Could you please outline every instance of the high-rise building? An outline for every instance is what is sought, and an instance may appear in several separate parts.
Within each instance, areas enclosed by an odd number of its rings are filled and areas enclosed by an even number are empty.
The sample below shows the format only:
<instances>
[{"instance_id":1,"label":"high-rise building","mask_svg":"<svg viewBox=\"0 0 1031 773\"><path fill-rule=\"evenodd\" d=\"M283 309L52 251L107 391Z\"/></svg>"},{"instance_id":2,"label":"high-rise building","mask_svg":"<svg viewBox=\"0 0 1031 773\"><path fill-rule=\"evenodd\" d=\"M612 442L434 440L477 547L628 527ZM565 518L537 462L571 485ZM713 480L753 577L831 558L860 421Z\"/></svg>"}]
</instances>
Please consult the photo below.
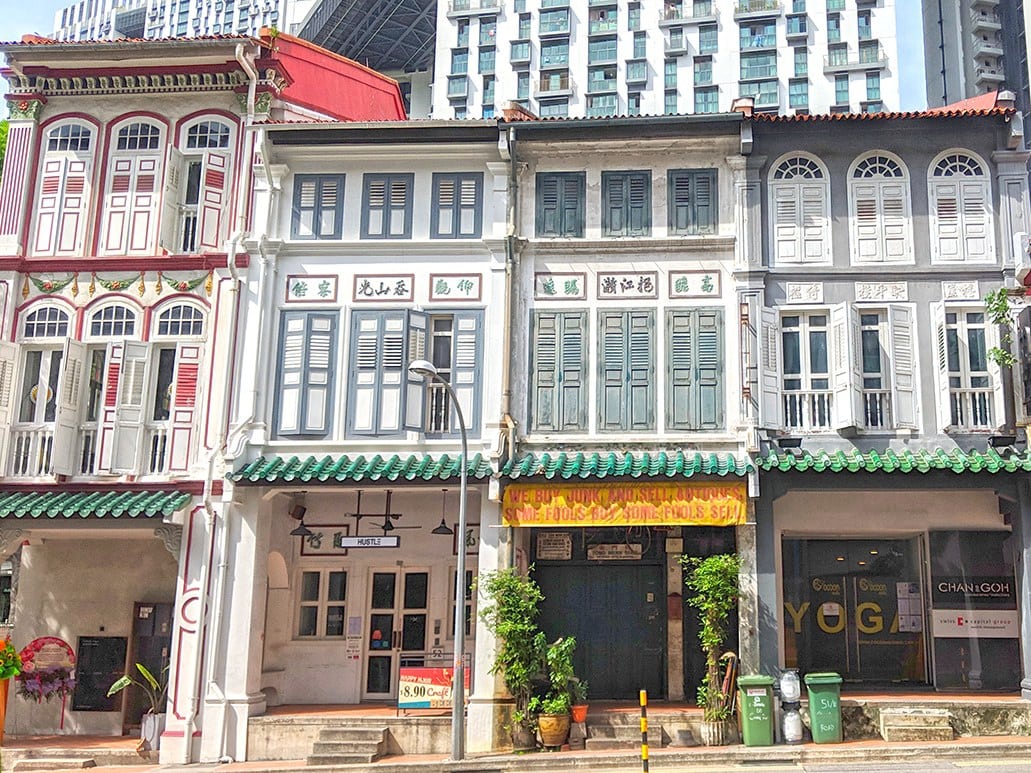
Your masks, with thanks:
<instances>
[{"instance_id":1,"label":"high-rise building","mask_svg":"<svg viewBox=\"0 0 1031 773\"><path fill-rule=\"evenodd\" d=\"M1031 112L1026 29L1031 21L1031 5L1020 0L953 0L947 3L936 0L922 0L927 98L930 106L934 107L952 103L991 91L1006 89L1015 92L1018 106L1026 120Z\"/></svg>"},{"instance_id":2,"label":"high-rise building","mask_svg":"<svg viewBox=\"0 0 1031 773\"><path fill-rule=\"evenodd\" d=\"M437 19L433 112L434 118L490 116L496 105L513 99L540 116L597 116L728 111L736 96L753 96L757 110L802 113L898 110L899 94L894 0L602 0L451 0L441 1Z\"/></svg>"},{"instance_id":3,"label":"high-rise building","mask_svg":"<svg viewBox=\"0 0 1031 773\"><path fill-rule=\"evenodd\" d=\"M55 12L54 37L59 40L92 40L126 38L157 38L236 34L257 35L262 27L277 27L285 30L288 8L295 13L311 5L311 1L273 0L80 0Z\"/></svg>"}]
</instances>

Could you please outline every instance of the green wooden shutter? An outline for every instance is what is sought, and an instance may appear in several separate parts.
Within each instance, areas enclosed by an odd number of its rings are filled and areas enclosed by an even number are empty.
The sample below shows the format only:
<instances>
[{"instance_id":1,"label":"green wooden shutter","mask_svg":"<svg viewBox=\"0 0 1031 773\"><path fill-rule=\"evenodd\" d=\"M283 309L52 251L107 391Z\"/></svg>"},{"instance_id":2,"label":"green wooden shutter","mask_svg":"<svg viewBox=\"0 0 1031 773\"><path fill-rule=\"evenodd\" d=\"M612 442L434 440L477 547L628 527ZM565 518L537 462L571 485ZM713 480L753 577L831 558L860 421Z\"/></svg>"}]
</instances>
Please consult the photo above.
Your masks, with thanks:
<instances>
[{"instance_id":1,"label":"green wooden shutter","mask_svg":"<svg viewBox=\"0 0 1031 773\"><path fill-rule=\"evenodd\" d=\"M584 336L586 329L586 312L536 312L534 316L532 363L532 384L530 414L531 431L581 431L586 429L586 401L584 391L586 381L584 349Z\"/></svg>"},{"instance_id":2,"label":"green wooden shutter","mask_svg":"<svg viewBox=\"0 0 1031 773\"><path fill-rule=\"evenodd\" d=\"M723 427L725 422L725 400L723 378L725 366L723 348L724 337L723 328L723 313L719 310L700 309L697 313L696 383L697 389L697 429L718 429Z\"/></svg>"},{"instance_id":3,"label":"green wooden shutter","mask_svg":"<svg viewBox=\"0 0 1031 773\"><path fill-rule=\"evenodd\" d=\"M627 235L644 236L651 234L651 227L650 172L640 172L628 174L627 206Z\"/></svg>"},{"instance_id":4,"label":"green wooden shutter","mask_svg":"<svg viewBox=\"0 0 1031 773\"><path fill-rule=\"evenodd\" d=\"M407 311L401 310L392 312L372 311L356 311L352 313L352 329L348 397L348 432L355 435L396 435L401 432L407 387Z\"/></svg>"},{"instance_id":5,"label":"green wooden shutter","mask_svg":"<svg viewBox=\"0 0 1031 773\"><path fill-rule=\"evenodd\" d=\"M586 312L571 312L561 314L559 327L560 343L559 372L559 428L564 431L586 431L586 360L584 344L587 326Z\"/></svg>"},{"instance_id":6,"label":"green wooden shutter","mask_svg":"<svg viewBox=\"0 0 1031 773\"><path fill-rule=\"evenodd\" d=\"M628 177L625 173L615 172L602 172L602 178L604 197L604 217L603 228L606 236L624 236L628 235L627 222L627 190Z\"/></svg>"},{"instance_id":7,"label":"green wooden shutter","mask_svg":"<svg viewBox=\"0 0 1031 773\"><path fill-rule=\"evenodd\" d=\"M671 430L691 430L694 425L693 394L694 374L695 319L691 310L668 310L667 315L667 404L666 408L667 420L667 428Z\"/></svg>"},{"instance_id":8,"label":"green wooden shutter","mask_svg":"<svg viewBox=\"0 0 1031 773\"><path fill-rule=\"evenodd\" d=\"M536 236L559 236L559 179L556 175L538 174L536 180Z\"/></svg>"},{"instance_id":9,"label":"green wooden shutter","mask_svg":"<svg viewBox=\"0 0 1031 773\"><path fill-rule=\"evenodd\" d=\"M625 326L625 315L621 312L601 312L599 316L600 345L599 350L599 385L601 392L599 396L599 431L621 431L625 425L626 387L626 358L627 346Z\"/></svg>"},{"instance_id":10,"label":"green wooden shutter","mask_svg":"<svg viewBox=\"0 0 1031 773\"><path fill-rule=\"evenodd\" d=\"M480 416L481 374L481 363L483 359L483 312L479 310L455 312L453 326L453 346L451 383L462 409L469 436L479 436ZM454 434L459 434L459 424L457 415L453 409L450 425Z\"/></svg>"},{"instance_id":11,"label":"green wooden shutter","mask_svg":"<svg viewBox=\"0 0 1031 773\"><path fill-rule=\"evenodd\" d=\"M655 377L654 358L654 316L652 311L627 311L627 337L628 341L627 362L627 430L654 430Z\"/></svg>"},{"instance_id":12,"label":"green wooden shutter","mask_svg":"<svg viewBox=\"0 0 1031 773\"><path fill-rule=\"evenodd\" d=\"M691 211L692 189L692 178L687 170L670 170L668 174L667 192L668 198L668 225L671 232L675 234L684 234L689 233L692 225Z\"/></svg>"},{"instance_id":13,"label":"green wooden shutter","mask_svg":"<svg viewBox=\"0 0 1031 773\"><path fill-rule=\"evenodd\" d=\"M584 212L585 178L584 174L565 175L561 179L561 236L582 237L584 233Z\"/></svg>"},{"instance_id":14,"label":"green wooden shutter","mask_svg":"<svg viewBox=\"0 0 1031 773\"><path fill-rule=\"evenodd\" d=\"M530 422L531 430L556 430L558 426L558 384L559 380L558 357L558 328L562 314L547 312L536 312L534 316L532 359L532 385L530 399Z\"/></svg>"},{"instance_id":15,"label":"green wooden shutter","mask_svg":"<svg viewBox=\"0 0 1031 773\"><path fill-rule=\"evenodd\" d=\"M716 309L678 309L667 312L667 429L685 431L723 428L725 420L725 400L723 380L724 361L723 352L723 312Z\"/></svg>"},{"instance_id":16,"label":"green wooden shutter","mask_svg":"<svg viewBox=\"0 0 1031 773\"><path fill-rule=\"evenodd\" d=\"M711 233L715 231L716 222L715 218L716 214L716 170L701 170L696 173L694 179L694 233Z\"/></svg>"},{"instance_id":17,"label":"green wooden shutter","mask_svg":"<svg viewBox=\"0 0 1031 773\"><path fill-rule=\"evenodd\" d=\"M599 349L599 431L632 431L654 428L654 318L651 311L637 311L617 312L600 312L599 323L601 339Z\"/></svg>"}]
</instances>

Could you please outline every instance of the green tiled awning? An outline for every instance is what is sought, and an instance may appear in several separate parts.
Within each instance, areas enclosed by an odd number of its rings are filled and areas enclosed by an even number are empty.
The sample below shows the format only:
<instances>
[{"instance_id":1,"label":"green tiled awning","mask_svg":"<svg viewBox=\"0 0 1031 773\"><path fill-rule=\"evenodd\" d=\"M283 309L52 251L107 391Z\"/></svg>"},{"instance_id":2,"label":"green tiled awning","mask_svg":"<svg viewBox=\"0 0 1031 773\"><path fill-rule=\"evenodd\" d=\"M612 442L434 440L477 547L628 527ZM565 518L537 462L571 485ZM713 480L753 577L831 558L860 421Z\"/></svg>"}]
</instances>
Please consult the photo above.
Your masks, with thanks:
<instances>
[{"instance_id":1,"label":"green tiled awning","mask_svg":"<svg viewBox=\"0 0 1031 773\"><path fill-rule=\"evenodd\" d=\"M866 452L837 452L817 451L773 452L756 460L761 471L868 472L915 472L924 473L941 470L958 473L971 472L986 472L990 473L1031 471L1031 453L1010 448L990 449L984 452L976 451L965 452L954 449L948 451L939 448L934 450Z\"/></svg>"},{"instance_id":2,"label":"green tiled awning","mask_svg":"<svg viewBox=\"0 0 1031 773\"><path fill-rule=\"evenodd\" d=\"M191 494L178 491L136 491L112 490L71 492L56 490L52 491L21 491L0 493L0 518L29 519L83 519L154 518L170 515L186 506L191 499Z\"/></svg>"},{"instance_id":3,"label":"green tiled awning","mask_svg":"<svg viewBox=\"0 0 1031 773\"><path fill-rule=\"evenodd\" d=\"M551 453L529 453L509 461L501 471L501 476L511 478L536 477L586 480L623 476L638 478L643 477L691 477L696 475L743 476L756 469L746 458L738 458L731 454L672 451L674 452L608 453L559 452Z\"/></svg>"},{"instance_id":4,"label":"green tiled awning","mask_svg":"<svg viewBox=\"0 0 1031 773\"><path fill-rule=\"evenodd\" d=\"M434 481L454 479L460 476L460 456L444 455L413 455L406 456L394 455L354 456L294 457L267 456L256 459L230 475L231 480L244 484L331 482L386 481ZM468 459L467 474L472 479L481 480L490 477L493 471L489 462L480 454L475 454Z\"/></svg>"}]
</instances>

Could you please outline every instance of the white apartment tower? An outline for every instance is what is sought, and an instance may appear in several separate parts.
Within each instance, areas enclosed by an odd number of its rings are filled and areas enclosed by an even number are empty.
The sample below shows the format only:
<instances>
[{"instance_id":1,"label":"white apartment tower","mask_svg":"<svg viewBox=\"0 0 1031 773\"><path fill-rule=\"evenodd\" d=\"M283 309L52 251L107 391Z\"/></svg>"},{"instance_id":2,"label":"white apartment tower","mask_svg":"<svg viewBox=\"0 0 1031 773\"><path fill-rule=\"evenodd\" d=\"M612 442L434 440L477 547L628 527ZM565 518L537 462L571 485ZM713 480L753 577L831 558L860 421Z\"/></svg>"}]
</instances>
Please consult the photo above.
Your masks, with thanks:
<instances>
[{"instance_id":1,"label":"white apartment tower","mask_svg":"<svg viewBox=\"0 0 1031 773\"><path fill-rule=\"evenodd\" d=\"M897 110L899 105L895 0L439 0L432 113L435 118L489 117L502 102L517 101L540 116L600 117L616 115L727 112L736 96L753 96L757 111L812 113Z\"/></svg>"}]
</instances>

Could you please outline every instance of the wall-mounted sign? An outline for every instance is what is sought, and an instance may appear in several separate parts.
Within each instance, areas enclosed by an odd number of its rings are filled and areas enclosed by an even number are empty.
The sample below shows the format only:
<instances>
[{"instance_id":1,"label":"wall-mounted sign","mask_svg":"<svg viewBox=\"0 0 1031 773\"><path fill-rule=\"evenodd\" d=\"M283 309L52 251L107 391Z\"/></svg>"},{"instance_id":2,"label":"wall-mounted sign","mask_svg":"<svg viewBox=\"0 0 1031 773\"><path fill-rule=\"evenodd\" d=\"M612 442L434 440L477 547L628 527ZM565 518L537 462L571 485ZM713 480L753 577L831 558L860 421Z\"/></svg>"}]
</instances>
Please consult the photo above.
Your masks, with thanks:
<instances>
[{"instance_id":1,"label":"wall-mounted sign","mask_svg":"<svg viewBox=\"0 0 1031 773\"><path fill-rule=\"evenodd\" d=\"M980 639L984 638L1003 639L1016 639L1019 635L1018 610L940 610L936 609L932 611L933 627L934 638L957 638Z\"/></svg>"},{"instance_id":2,"label":"wall-mounted sign","mask_svg":"<svg viewBox=\"0 0 1031 773\"><path fill-rule=\"evenodd\" d=\"M339 278L334 275L288 275L286 283L286 303L335 303L337 299L338 284Z\"/></svg>"},{"instance_id":3,"label":"wall-mounted sign","mask_svg":"<svg viewBox=\"0 0 1031 773\"><path fill-rule=\"evenodd\" d=\"M401 667L399 671L398 692L398 709L440 709L452 707L454 668ZM465 674L465 682L467 693L470 684L468 667Z\"/></svg>"},{"instance_id":4,"label":"wall-mounted sign","mask_svg":"<svg viewBox=\"0 0 1031 773\"><path fill-rule=\"evenodd\" d=\"M309 528L313 533L302 539L301 546L301 556L310 556L347 555L347 551L341 546L340 541L349 534L349 524L336 524L314 525L308 524Z\"/></svg>"},{"instance_id":5,"label":"wall-mounted sign","mask_svg":"<svg viewBox=\"0 0 1031 773\"><path fill-rule=\"evenodd\" d=\"M700 298L719 297L721 294L720 275L718 271L674 271L669 273L669 298Z\"/></svg>"},{"instance_id":6,"label":"wall-mounted sign","mask_svg":"<svg viewBox=\"0 0 1031 773\"><path fill-rule=\"evenodd\" d=\"M579 300L586 299L586 273L550 273L543 272L534 274L534 300Z\"/></svg>"},{"instance_id":7,"label":"wall-mounted sign","mask_svg":"<svg viewBox=\"0 0 1031 773\"><path fill-rule=\"evenodd\" d=\"M786 286L786 299L788 303L823 303L823 284L818 282L798 283L789 282Z\"/></svg>"},{"instance_id":8,"label":"wall-mounted sign","mask_svg":"<svg viewBox=\"0 0 1031 773\"><path fill-rule=\"evenodd\" d=\"M1012 576L947 576L941 575L933 578L932 587L932 600L934 608L943 609L1017 609L1016 583Z\"/></svg>"},{"instance_id":9,"label":"wall-mounted sign","mask_svg":"<svg viewBox=\"0 0 1031 773\"><path fill-rule=\"evenodd\" d=\"M478 554L480 534L480 523L467 523L464 543L467 556L471 555L474 556ZM459 525L456 521L453 525L453 555L458 555L459 531L460 533Z\"/></svg>"},{"instance_id":10,"label":"wall-mounted sign","mask_svg":"<svg viewBox=\"0 0 1031 773\"><path fill-rule=\"evenodd\" d=\"M604 543L587 546L587 560L640 560L643 555L643 545L639 543Z\"/></svg>"},{"instance_id":11,"label":"wall-mounted sign","mask_svg":"<svg viewBox=\"0 0 1031 773\"><path fill-rule=\"evenodd\" d=\"M856 282L855 287L855 296L857 301L908 301L908 286L906 282Z\"/></svg>"},{"instance_id":12,"label":"wall-mounted sign","mask_svg":"<svg viewBox=\"0 0 1031 773\"><path fill-rule=\"evenodd\" d=\"M481 291L482 277L477 274L430 274L429 301L479 301L481 297Z\"/></svg>"},{"instance_id":13,"label":"wall-mounted sign","mask_svg":"<svg viewBox=\"0 0 1031 773\"><path fill-rule=\"evenodd\" d=\"M357 536L343 537L334 541L342 548L396 548L400 546L400 537L395 535L385 536Z\"/></svg>"},{"instance_id":14,"label":"wall-mounted sign","mask_svg":"<svg viewBox=\"0 0 1031 773\"><path fill-rule=\"evenodd\" d=\"M598 300L612 300L657 298L658 294L657 272L598 272Z\"/></svg>"},{"instance_id":15,"label":"wall-mounted sign","mask_svg":"<svg viewBox=\"0 0 1031 773\"><path fill-rule=\"evenodd\" d=\"M504 494L503 518L506 525L548 527L591 526L652 526L707 525L725 526L745 524L747 515L747 495L745 483L740 481L720 482L567 484L563 486L524 484L510 484Z\"/></svg>"},{"instance_id":16,"label":"wall-mounted sign","mask_svg":"<svg viewBox=\"0 0 1031 773\"><path fill-rule=\"evenodd\" d=\"M414 275L355 275L354 284L353 301L358 302L409 301L414 300Z\"/></svg>"},{"instance_id":17,"label":"wall-mounted sign","mask_svg":"<svg viewBox=\"0 0 1031 773\"><path fill-rule=\"evenodd\" d=\"M536 558L540 560L570 560L572 552L572 541L570 532L537 533Z\"/></svg>"}]
</instances>

